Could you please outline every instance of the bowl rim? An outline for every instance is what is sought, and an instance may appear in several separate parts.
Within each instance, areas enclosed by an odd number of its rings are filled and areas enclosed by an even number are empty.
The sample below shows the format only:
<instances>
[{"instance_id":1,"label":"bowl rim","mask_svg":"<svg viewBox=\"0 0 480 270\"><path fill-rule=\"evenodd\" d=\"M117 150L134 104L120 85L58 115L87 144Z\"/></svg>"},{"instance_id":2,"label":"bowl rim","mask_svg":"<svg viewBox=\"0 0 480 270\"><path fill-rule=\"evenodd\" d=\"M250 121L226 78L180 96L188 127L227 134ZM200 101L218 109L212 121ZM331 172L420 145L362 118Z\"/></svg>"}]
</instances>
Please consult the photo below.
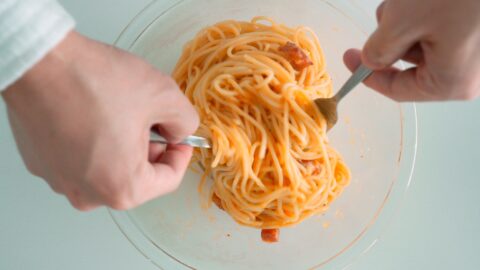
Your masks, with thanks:
<instances>
[{"instance_id":1,"label":"bowl rim","mask_svg":"<svg viewBox=\"0 0 480 270\"><path fill-rule=\"evenodd\" d=\"M398 160L398 174L392 181L383 201L368 224L348 245L326 260L308 269L340 269L346 269L360 257L368 252L381 238L393 217L400 207L406 193L412 182L416 158L418 138L417 112L415 103L404 104L398 104L400 112L401 135L400 148ZM131 244L147 259L159 268L164 269L154 257L161 256L162 264L174 263L176 269L196 269L171 255L160 247L144 233L126 211L107 210L120 231ZM161 16L187 0L180 0L162 1L154 0L147 4L141 11L136 14L120 33L113 45L129 50L150 27ZM363 33L367 34L376 27L372 18L368 18L364 11L353 5L349 5L347 0L331 2L331 0L320 0L351 20ZM362 13L361 17L366 19L361 22L350 17L351 12ZM141 22L140 18L148 16L152 19L147 24ZM135 38L133 40L126 38L129 33L134 33ZM338 262L336 266L328 265L333 261ZM367 236L373 236L370 240ZM163 11L158 13L158 9Z\"/></svg>"}]
</instances>

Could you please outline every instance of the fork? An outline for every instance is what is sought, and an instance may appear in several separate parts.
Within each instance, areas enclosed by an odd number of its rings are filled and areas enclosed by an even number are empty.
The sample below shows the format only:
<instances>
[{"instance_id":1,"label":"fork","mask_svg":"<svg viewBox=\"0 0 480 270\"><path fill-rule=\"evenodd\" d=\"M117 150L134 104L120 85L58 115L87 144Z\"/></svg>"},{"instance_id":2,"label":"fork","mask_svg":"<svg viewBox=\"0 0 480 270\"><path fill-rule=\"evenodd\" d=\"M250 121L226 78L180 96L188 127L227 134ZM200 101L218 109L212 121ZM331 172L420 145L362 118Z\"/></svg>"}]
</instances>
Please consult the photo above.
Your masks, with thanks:
<instances>
[{"instance_id":1,"label":"fork","mask_svg":"<svg viewBox=\"0 0 480 270\"><path fill-rule=\"evenodd\" d=\"M193 147L206 148L211 148L209 141L205 138L197 136L188 136L180 142L177 144L188 145ZM151 131L150 134L150 142L152 142L164 144L168 144L168 142L165 138L153 131Z\"/></svg>"},{"instance_id":2,"label":"fork","mask_svg":"<svg viewBox=\"0 0 480 270\"><path fill-rule=\"evenodd\" d=\"M317 107L322 114L325 118L327 123L327 129L329 130L336 124L338 120L338 116L337 107L339 102L352 90L372 73L372 70L361 64L335 95L329 98L319 98L314 100Z\"/></svg>"}]
</instances>

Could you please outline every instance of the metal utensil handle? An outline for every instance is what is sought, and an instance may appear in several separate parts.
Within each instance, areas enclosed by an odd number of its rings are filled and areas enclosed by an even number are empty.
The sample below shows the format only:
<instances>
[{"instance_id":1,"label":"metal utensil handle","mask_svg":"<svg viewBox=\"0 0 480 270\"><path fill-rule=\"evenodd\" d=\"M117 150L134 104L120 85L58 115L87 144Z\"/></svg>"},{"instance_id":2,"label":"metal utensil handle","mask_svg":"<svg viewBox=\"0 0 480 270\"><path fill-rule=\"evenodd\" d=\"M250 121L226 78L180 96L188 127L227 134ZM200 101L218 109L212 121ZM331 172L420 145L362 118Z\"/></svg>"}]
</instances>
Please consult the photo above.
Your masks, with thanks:
<instances>
[{"instance_id":1,"label":"metal utensil handle","mask_svg":"<svg viewBox=\"0 0 480 270\"><path fill-rule=\"evenodd\" d=\"M356 86L369 76L372 72L373 71L362 64L355 70L355 71L352 76L348 79L335 96L336 100L337 98L337 103Z\"/></svg>"},{"instance_id":2,"label":"metal utensil handle","mask_svg":"<svg viewBox=\"0 0 480 270\"><path fill-rule=\"evenodd\" d=\"M188 136L178 144L188 145L193 147L210 148L210 145L207 139L201 137L195 136ZM168 144L168 142L165 138L158 134L154 132L150 132L150 141L153 142L164 144Z\"/></svg>"},{"instance_id":3,"label":"metal utensil handle","mask_svg":"<svg viewBox=\"0 0 480 270\"><path fill-rule=\"evenodd\" d=\"M167 144L168 143L166 139L158 134L154 132L151 132L150 135L150 141L153 142L164 144Z\"/></svg>"}]
</instances>

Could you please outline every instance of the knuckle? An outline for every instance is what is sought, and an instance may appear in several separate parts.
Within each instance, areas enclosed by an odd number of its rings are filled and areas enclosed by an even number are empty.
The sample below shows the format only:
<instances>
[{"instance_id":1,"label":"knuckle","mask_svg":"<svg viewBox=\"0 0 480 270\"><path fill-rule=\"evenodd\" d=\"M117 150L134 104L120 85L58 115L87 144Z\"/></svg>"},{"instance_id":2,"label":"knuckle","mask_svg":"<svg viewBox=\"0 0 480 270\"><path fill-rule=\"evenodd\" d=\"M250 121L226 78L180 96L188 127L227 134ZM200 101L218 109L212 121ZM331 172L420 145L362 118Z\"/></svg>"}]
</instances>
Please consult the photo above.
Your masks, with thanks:
<instances>
[{"instance_id":1,"label":"knuckle","mask_svg":"<svg viewBox=\"0 0 480 270\"><path fill-rule=\"evenodd\" d=\"M372 44L372 42L368 42L364 48L363 51L362 59L365 64L375 69L377 69L385 67L388 63L388 59L386 56L387 50L388 52L388 47L384 45L380 45Z\"/></svg>"},{"instance_id":2,"label":"knuckle","mask_svg":"<svg viewBox=\"0 0 480 270\"><path fill-rule=\"evenodd\" d=\"M72 203L72 206L76 209L82 212L85 212L93 209L90 205L82 203L75 203L77 204Z\"/></svg>"},{"instance_id":3,"label":"knuckle","mask_svg":"<svg viewBox=\"0 0 480 270\"><path fill-rule=\"evenodd\" d=\"M74 191L75 192L70 192L66 194L67 197L71 205L76 209L80 211L86 211L91 210L91 208L89 204L82 198L81 197L79 193Z\"/></svg>"},{"instance_id":4,"label":"knuckle","mask_svg":"<svg viewBox=\"0 0 480 270\"><path fill-rule=\"evenodd\" d=\"M50 182L48 183L50 187L55 193L62 194L64 193L64 189L61 184L55 183Z\"/></svg>"},{"instance_id":5,"label":"knuckle","mask_svg":"<svg viewBox=\"0 0 480 270\"><path fill-rule=\"evenodd\" d=\"M127 196L120 194L113 195L109 197L106 202L106 205L111 208L117 210L127 210L136 206L133 202L133 200Z\"/></svg>"},{"instance_id":6,"label":"knuckle","mask_svg":"<svg viewBox=\"0 0 480 270\"><path fill-rule=\"evenodd\" d=\"M78 197L79 195L79 191L74 188L71 184L74 181L71 181L62 175L61 174L57 174L55 175L51 175L47 178L45 178L46 181L52 190L57 193L67 195L67 197L74 197L72 196Z\"/></svg>"},{"instance_id":7,"label":"knuckle","mask_svg":"<svg viewBox=\"0 0 480 270\"><path fill-rule=\"evenodd\" d=\"M41 176L37 166L34 165L30 162L25 162L26 169L33 175L39 177Z\"/></svg>"},{"instance_id":8,"label":"knuckle","mask_svg":"<svg viewBox=\"0 0 480 270\"><path fill-rule=\"evenodd\" d=\"M113 209L118 210L127 210L135 206L133 193L131 188L127 185L128 179L124 178L120 180L120 182L110 186L102 191L100 195L107 206Z\"/></svg>"},{"instance_id":9,"label":"knuckle","mask_svg":"<svg viewBox=\"0 0 480 270\"><path fill-rule=\"evenodd\" d=\"M480 94L480 80L474 78L477 78L475 77L471 77L473 78L466 79L462 85L461 83L460 95L460 99L465 100L473 100L477 98Z\"/></svg>"},{"instance_id":10,"label":"knuckle","mask_svg":"<svg viewBox=\"0 0 480 270\"><path fill-rule=\"evenodd\" d=\"M135 206L134 201L132 194L129 190L129 189L116 186L113 186L113 187L100 194L101 197L106 205L111 208L118 210L126 210L131 208Z\"/></svg>"},{"instance_id":11,"label":"knuckle","mask_svg":"<svg viewBox=\"0 0 480 270\"><path fill-rule=\"evenodd\" d=\"M113 167L98 169L90 175L89 181L93 190L97 195L103 204L111 208L118 210L124 210L134 207L133 196L131 185L134 179L127 166L115 166Z\"/></svg>"}]
</instances>

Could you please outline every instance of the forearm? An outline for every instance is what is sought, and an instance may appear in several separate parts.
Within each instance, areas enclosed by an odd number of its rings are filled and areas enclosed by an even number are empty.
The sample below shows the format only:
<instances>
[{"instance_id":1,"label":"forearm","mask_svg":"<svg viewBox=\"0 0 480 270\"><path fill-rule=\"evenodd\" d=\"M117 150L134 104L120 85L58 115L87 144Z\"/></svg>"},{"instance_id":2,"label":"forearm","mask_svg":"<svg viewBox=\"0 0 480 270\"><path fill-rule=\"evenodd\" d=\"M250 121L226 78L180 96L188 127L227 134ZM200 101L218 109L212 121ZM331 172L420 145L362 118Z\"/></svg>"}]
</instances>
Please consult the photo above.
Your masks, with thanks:
<instances>
[{"instance_id":1,"label":"forearm","mask_svg":"<svg viewBox=\"0 0 480 270\"><path fill-rule=\"evenodd\" d=\"M19 78L36 63L41 59L55 46L59 43L74 26L74 21L56 1L52 0L1 0L0 6L0 91L5 89Z\"/></svg>"}]
</instances>

